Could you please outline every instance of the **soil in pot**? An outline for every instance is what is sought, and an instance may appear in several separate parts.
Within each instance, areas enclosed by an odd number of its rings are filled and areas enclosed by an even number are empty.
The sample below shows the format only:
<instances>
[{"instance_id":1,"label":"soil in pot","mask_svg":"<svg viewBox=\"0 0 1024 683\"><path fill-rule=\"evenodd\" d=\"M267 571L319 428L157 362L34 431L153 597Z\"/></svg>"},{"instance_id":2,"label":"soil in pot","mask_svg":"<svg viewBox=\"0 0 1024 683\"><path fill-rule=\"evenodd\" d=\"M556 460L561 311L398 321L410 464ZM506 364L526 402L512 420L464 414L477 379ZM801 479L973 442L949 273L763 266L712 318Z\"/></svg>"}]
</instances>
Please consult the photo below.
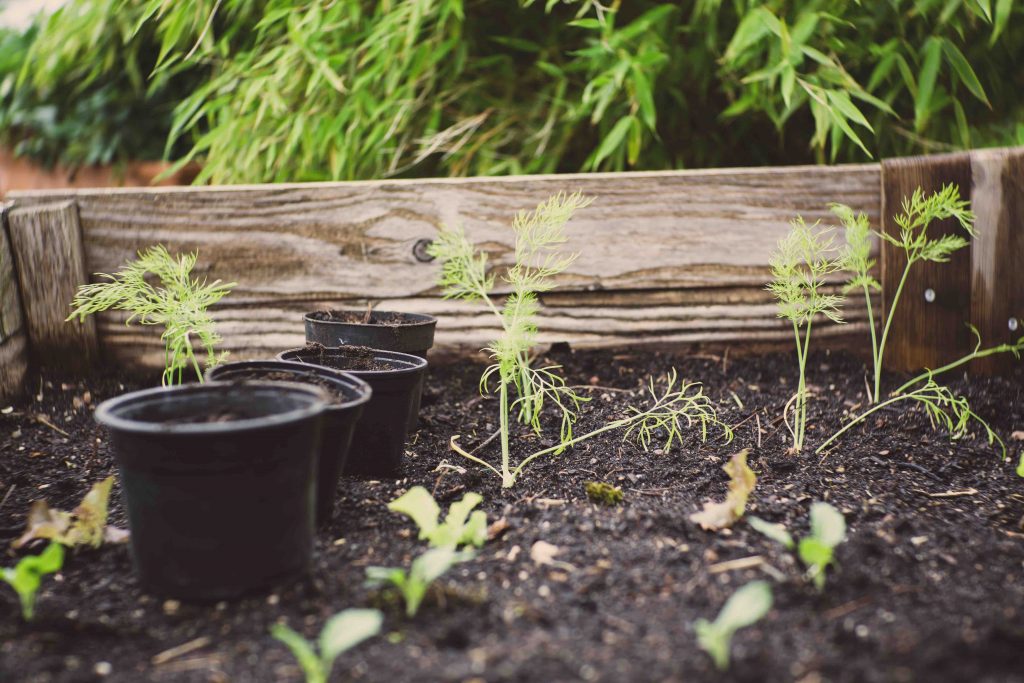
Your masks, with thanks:
<instances>
[{"instance_id":1,"label":"soil in pot","mask_svg":"<svg viewBox=\"0 0 1024 683\"><path fill-rule=\"evenodd\" d=\"M345 371L367 382L374 391L356 427L349 456L343 473L391 477L400 475L404 445L411 423L415 423L418 413L418 397L422 387L427 366L426 360L413 355L354 346L328 348L317 344L310 344L303 348L286 351L278 355L279 360L300 362Z\"/></svg>"},{"instance_id":2,"label":"soil in pot","mask_svg":"<svg viewBox=\"0 0 1024 683\"><path fill-rule=\"evenodd\" d=\"M326 524L332 513L339 479L349 453L354 431L366 405L370 401L372 390L367 383L353 375L321 366L274 360L270 361L244 361L223 364L209 370L206 377L211 380L253 380L297 382L319 386L331 396L330 403L324 412L323 427L318 462L316 517L318 525Z\"/></svg>"},{"instance_id":3,"label":"soil in pot","mask_svg":"<svg viewBox=\"0 0 1024 683\"><path fill-rule=\"evenodd\" d=\"M97 407L96 420L109 428L128 514L133 556L142 586L159 595L192 600L216 600L234 597L308 572L313 545L316 462L321 430L321 416L330 398L323 390L307 385L263 382L215 383L143 390L109 400Z\"/></svg>"}]
</instances>

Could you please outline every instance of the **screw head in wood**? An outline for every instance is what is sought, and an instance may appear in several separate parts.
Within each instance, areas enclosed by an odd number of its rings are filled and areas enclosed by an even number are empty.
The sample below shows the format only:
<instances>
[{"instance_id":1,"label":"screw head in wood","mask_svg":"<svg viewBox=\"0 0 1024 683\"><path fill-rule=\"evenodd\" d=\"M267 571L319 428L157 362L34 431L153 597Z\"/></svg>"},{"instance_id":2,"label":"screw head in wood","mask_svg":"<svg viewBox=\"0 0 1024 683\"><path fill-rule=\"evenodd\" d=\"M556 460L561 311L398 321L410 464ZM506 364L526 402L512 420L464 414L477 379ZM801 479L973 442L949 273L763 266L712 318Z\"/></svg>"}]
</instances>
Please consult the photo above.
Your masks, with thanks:
<instances>
[{"instance_id":1,"label":"screw head in wood","mask_svg":"<svg viewBox=\"0 0 1024 683\"><path fill-rule=\"evenodd\" d=\"M936 295L935 291L931 288L927 288L924 293L924 297L926 302L931 303L935 301Z\"/></svg>"},{"instance_id":2,"label":"screw head in wood","mask_svg":"<svg viewBox=\"0 0 1024 683\"><path fill-rule=\"evenodd\" d=\"M427 252L432 243L432 239L421 238L413 245L412 252L417 261L426 263L434 260L434 257Z\"/></svg>"},{"instance_id":3,"label":"screw head in wood","mask_svg":"<svg viewBox=\"0 0 1024 683\"><path fill-rule=\"evenodd\" d=\"M1019 320L1015 317L1010 317L1008 321L1008 327L1011 332L1017 331L1020 325Z\"/></svg>"}]
</instances>

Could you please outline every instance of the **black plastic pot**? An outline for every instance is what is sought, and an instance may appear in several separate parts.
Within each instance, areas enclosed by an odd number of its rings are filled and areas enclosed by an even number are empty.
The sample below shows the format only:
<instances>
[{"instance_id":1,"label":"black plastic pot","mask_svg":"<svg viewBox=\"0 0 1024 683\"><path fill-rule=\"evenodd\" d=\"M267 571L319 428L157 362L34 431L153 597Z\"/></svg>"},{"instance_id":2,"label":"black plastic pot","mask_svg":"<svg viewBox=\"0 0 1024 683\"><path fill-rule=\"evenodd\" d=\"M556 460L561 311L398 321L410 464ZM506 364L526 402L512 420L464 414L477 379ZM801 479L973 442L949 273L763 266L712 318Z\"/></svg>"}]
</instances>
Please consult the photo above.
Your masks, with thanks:
<instances>
[{"instance_id":1,"label":"black plastic pot","mask_svg":"<svg viewBox=\"0 0 1024 683\"><path fill-rule=\"evenodd\" d=\"M133 556L142 586L159 595L192 600L219 600L233 597L302 575L310 569L314 536L315 477L323 414L330 396L319 387L279 382L215 383L137 391L103 402L96 410L96 420L110 429L128 514Z\"/></svg>"},{"instance_id":2,"label":"black plastic pot","mask_svg":"<svg viewBox=\"0 0 1024 683\"><path fill-rule=\"evenodd\" d=\"M388 477L399 476L410 417L415 420L416 414L412 412L427 368L427 360L413 355L354 346L328 348L317 345L312 345L305 348L288 350L278 355L279 360L294 361L341 370L356 376L365 381L371 386L373 393L356 428L344 473Z\"/></svg>"},{"instance_id":3,"label":"black plastic pot","mask_svg":"<svg viewBox=\"0 0 1024 683\"><path fill-rule=\"evenodd\" d=\"M425 358L433 343L437 319L429 315L383 311L372 311L368 318L365 310L329 310L310 313L304 316L306 341L320 344L326 347L335 347L351 345L410 354Z\"/></svg>"},{"instance_id":4,"label":"black plastic pot","mask_svg":"<svg viewBox=\"0 0 1024 683\"><path fill-rule=\"evenodd\" d=\"M325 411L319 457L316 514L318 524L325 524L331 517L338 481L348 455L355 427L373 391L367 383L351 374L319 366L278 360L233 362L214 367L207 372L207 379L228 381L249 380L289 381L320 386L333 396Z\"/></svg>"}]
</instances>

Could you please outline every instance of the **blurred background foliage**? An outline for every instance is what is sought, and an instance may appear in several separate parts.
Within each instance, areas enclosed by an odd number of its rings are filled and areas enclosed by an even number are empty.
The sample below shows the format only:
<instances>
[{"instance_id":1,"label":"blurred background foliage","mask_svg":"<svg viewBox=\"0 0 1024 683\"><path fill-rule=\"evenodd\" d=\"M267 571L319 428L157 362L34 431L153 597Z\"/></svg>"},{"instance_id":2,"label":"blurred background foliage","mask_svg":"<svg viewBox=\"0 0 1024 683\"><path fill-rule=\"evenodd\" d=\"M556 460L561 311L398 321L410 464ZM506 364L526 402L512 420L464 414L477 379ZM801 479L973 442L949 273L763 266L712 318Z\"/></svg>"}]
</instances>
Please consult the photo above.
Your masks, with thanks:
<instances>
[{"instance_id":1,"label":"blurred background foliage","mask_svg":"<svg viewBox=\"0 0 1024 683\"><path fill-rule=\"evenodd\" d=\"M3 142L40 159L74 164L160 156L203 164L198 182L225 183L676 168L850 161L1024 142L1024 36L1021 3L1010 0L697 0L674 2L635 0L73 0L25 34L4 34L0 64L0 129Z\"/></svg>"}]
</instances>

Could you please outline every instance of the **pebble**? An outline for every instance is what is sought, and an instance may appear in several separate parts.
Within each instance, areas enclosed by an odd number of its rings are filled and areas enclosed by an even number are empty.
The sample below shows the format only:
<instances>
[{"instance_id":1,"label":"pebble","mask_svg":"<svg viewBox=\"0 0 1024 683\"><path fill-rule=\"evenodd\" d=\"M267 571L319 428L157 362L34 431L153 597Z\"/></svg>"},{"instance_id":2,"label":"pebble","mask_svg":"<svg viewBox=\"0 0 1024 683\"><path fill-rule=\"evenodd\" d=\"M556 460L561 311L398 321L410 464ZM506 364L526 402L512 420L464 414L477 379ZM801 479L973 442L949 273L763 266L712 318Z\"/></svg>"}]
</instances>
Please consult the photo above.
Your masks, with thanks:
<instances>
[{"instance_id":1,"label":"pebble","mask_svg":"<svg viewBox=\"0 0 1024 683\"><path fill-rule=\"evenodd\" d=\"M181 603L177 600L166 600L163 604L163 610L165 614L170 615L175 615L179 611Z\"/></svg>"},{"instance_id":2,"label":"pebble","mask_svg":"<svg viewBox=\"0 0 1024 683\"><path fill-rule=\"evenodd\" d=\"M113 669L112 665L108 662L104 661L100 661L95 664L94 669L94 673L99 676L104 677L109 675L112 673Z\"/></svg>"}]
</instances>

